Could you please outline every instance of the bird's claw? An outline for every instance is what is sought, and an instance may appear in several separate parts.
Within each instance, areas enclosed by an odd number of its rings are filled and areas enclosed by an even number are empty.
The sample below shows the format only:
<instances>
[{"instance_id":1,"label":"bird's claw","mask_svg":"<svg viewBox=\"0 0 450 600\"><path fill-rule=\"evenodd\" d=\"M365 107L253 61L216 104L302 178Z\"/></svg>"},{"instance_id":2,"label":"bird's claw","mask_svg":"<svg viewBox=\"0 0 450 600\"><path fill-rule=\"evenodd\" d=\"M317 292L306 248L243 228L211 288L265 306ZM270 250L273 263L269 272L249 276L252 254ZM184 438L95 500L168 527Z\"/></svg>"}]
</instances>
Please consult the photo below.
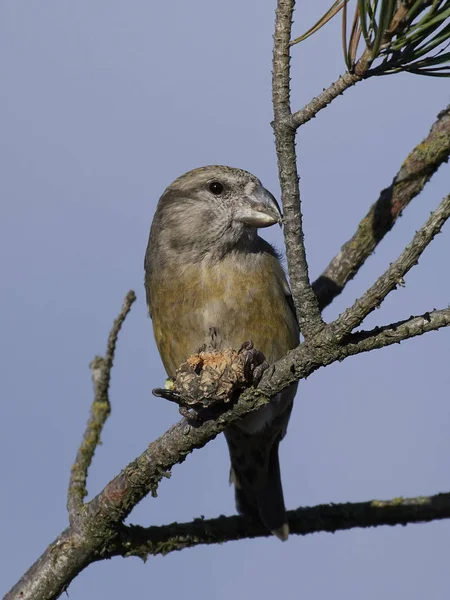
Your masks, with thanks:
<instances>
[{"instance_id":1,"label":"bird's claw","mask_svg":"<svg viewBox=\"0 0 450 600\"><path fill-rule=\"evenodd\" d=\"M207 419L201 415L199 411L194 408L188 406L183 398L177 392L170 390L166 388L156 388L152 390L154 396L163 398L172 402L176 403L179 407L179 414L185 418L191 423L200 423ZM200 405L199 408L203 408Z\"/></svg>"},{"instance_id":2,"label":"bird's claw","mask_svg":"<svg viewBox=\"0 0 450 600\"><path fill-rule=\"evenodd\" d=\"M200 413L196 411L196 410L185 405L180 405L179 407L179 411L180 415L184 417L187 421L192 422L198 423L203 421L204 420L200 414Z\"/></svg>"},{"instance_id":3,"label":"bird's claw","mask_svg":"<svg viewBox=\"0 0 450 600\"><path fill-rule=\"evenodd\" d=\"M238 352L239 354L243 353L245 357L244 368L244 375L246 380L252 383L254 387L257 387L265 371L269 366L264 354L255 348L253 342L249 340L242 344Z\"/></svg>"}]
</instances>

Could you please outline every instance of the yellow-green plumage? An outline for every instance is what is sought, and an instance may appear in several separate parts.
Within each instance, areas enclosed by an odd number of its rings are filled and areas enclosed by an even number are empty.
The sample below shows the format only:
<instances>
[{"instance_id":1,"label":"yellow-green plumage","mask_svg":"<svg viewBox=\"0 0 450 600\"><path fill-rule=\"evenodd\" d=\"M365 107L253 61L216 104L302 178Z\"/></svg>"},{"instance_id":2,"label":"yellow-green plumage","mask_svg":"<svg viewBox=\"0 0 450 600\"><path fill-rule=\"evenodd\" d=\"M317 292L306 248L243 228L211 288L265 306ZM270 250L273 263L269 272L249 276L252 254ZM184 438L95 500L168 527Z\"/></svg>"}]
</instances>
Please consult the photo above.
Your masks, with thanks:
<instances>
[{"instance_id":1,"label":"yellow-green plumage","mask_svg":"<svg viewBox=\"0 0 450 600\"><path fill-rule=\"evenodd\" d=\"M190 265L181 273L174 273L173 277L156 282L150 295L155 339L168 375L174 377L175 371L186 358L197 351L205 342L209 342L209 329L215 327L220 337L220 347L239 349L244 340L252 340L255 346L264 353L269 363L273 363L298 344L298 338L294 317L287 302L284 275L277 259L269 254L253 255L250 261L232 254L211 265ZM267 278L267 270L273 274L271 278Z\"/></svg>"}]
</instances>

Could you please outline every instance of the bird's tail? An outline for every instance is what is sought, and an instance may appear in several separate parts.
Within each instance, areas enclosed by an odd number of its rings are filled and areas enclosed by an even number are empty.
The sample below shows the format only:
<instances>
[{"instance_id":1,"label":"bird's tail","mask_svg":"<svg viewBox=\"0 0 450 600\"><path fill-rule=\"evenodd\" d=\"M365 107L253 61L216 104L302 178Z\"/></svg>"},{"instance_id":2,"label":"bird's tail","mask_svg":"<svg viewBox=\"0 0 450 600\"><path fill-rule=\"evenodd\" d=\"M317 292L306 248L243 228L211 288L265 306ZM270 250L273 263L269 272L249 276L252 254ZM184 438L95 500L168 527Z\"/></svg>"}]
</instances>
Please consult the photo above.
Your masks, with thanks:
<instances>
[{"instance_id":1,"label":"bird's tail","mask_svg":"<svg viewBox=\"0 0 450 600\"><path fill-rule=\"evenodd\" d=\"M229 448L231 461L230 482L235 485L236 508L240 514L259 519L269 531L283 541L287 540L289 533L281 481L278 451L281 435L279 430L266 430L252 434L247 434L236 427L232 427L225 432Z\"/></svg>"}]
</instances>

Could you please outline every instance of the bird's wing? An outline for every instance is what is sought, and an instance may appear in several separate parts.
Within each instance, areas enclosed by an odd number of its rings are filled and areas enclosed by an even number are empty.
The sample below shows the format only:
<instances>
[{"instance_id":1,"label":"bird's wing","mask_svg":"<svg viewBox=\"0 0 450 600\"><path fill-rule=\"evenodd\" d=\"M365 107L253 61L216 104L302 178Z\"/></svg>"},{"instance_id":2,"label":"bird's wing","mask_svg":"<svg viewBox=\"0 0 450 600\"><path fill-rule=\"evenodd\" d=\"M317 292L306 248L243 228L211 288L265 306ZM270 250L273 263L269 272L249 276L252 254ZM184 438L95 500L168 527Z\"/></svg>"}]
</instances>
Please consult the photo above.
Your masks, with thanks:
<instances>
[{"instance_id":1,"label":"bird's wing","mask_svg":"<svg viewBox=\"0 0 450 600\"><path fill-rule=\"evenodd\" d=\"M149 317L152 318L151 308L150 293L148 283L148 279L146 276L144 283L146 294L147 308Z\"/></svg>"},{"instance_id":2,"label":"bird's wing","mask_svg":"<svg viewBox=\"0 0 450 600\"><path fill-rule=\"evenodd\" d=\"M149 316L152 317L151 308L150 281L151 283L151 262L150 258L151 252L151 233L147 248L144 261L144 270L145 274L144 281L144 285L146 293L146 298L148 313Z\"/></svg>"}]
</instances>

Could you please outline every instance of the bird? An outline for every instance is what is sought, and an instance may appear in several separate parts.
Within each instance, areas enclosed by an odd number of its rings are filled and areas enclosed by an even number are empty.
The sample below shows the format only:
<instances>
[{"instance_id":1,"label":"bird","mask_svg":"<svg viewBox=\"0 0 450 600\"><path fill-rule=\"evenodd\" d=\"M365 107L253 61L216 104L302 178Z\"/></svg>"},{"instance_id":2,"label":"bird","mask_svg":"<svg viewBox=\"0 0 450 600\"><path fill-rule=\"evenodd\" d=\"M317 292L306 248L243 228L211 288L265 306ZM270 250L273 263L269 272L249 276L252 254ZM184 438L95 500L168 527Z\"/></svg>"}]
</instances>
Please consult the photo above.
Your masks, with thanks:
<instances>
[{"instance_id":1,"label":"bird","mask_svg":"<svg viewBox=\"0 0 450 600\"><path fill-rule=\"evenodd\" d=\"M241 347L244 342L251 341L264 355L270 366L299 344L299 330L288 282L277 251L258 234L258 229L282 223L282 215L277 201L255 176L245 170L221 165L210 165L187 172L168 186L159 200L151 226L144 264L146 298L157 347L168 376L173 379L181 363L204 346L218 350ZM288 538L289 532L282 486L278 453L279 444L285 435L297 388L296 382L272 398L269 403L232 424L224 431L230 455L230 483L234 484L237 512L263 523L266 529L283 541Z\"/></svg>"}]
</instances>

